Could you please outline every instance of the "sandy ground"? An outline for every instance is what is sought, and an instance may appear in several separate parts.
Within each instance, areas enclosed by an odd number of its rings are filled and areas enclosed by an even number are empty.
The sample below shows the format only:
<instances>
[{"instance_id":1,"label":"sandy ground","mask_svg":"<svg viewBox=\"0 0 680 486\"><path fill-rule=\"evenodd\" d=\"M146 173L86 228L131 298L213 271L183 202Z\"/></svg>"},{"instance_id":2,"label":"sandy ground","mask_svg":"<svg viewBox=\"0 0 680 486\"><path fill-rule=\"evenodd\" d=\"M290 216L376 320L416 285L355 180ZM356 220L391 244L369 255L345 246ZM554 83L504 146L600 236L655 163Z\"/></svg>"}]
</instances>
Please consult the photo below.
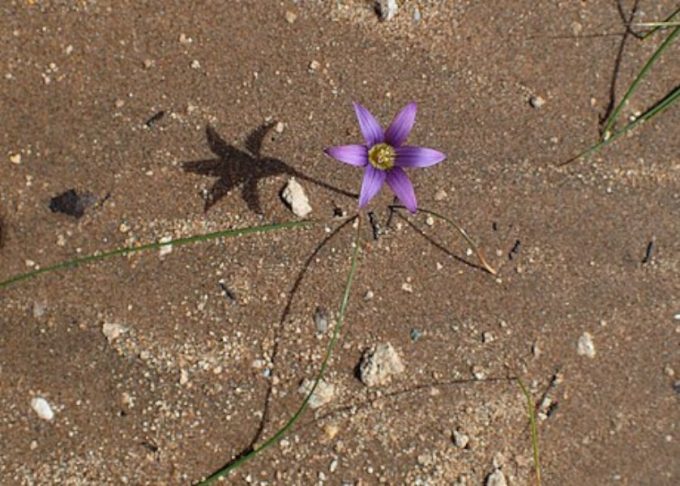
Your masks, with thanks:
<instances>
[{"instance_id":1,"label":"sandy ground","mask_svg":"<svg viewBox=\"0 0 680 486\"><path fill-rule=\"evenodd\" d=\"M421 206L452 216L479 240L499 274L496 279L475 267L466 245L440 220L429 226L424 215L386 222L391 195L386 190L369 206L385 230L379 240L363 225L361 260L339 346L325 380L335 389L328 403L307 413L288 438L229 477L232 484L490 484L502 474L510 485L532 484L531 450L523 395L510 376L521 376L542 404L539 426L544 484L674 485L680 483L680 230L680 107L675 107L589 160L556 167L595 140L613 88L619 97L660 41L627 38L614 76L625 24L614 1L403 1L397 17L382 23L366 1L4 1L1 7L0 279L80 255L157 239L297 219L280 199L280 191L295 173L311 201L316 226L111 259L91 266L45 275L0 291L0 476L2 484L190 484L272 434L300 405L299 383L316 375L330 332L317 333L314 317L317 306L336 314L347 274L353 230L334 214L354 214L361 172L323 156L323 147L361 140L350 104L360 100L385 122L409 100L419 101L419 114L410 142L446 151L449 159L433 168L411 172ZM647 108L679 83L678 42L664 56L624 112L625 118ZM405 366L388 384L366 387L354 373L365 350L390 342ZM79 218L49 210L52 198L73 188L93 201ZM674 1L639 1L636 20L660 20L677 6ZM42 420L30 405L38 397L47 401L55 417ZM628 15L634 2L623 1L620 8Z\"/></svg>"}]
</instances>

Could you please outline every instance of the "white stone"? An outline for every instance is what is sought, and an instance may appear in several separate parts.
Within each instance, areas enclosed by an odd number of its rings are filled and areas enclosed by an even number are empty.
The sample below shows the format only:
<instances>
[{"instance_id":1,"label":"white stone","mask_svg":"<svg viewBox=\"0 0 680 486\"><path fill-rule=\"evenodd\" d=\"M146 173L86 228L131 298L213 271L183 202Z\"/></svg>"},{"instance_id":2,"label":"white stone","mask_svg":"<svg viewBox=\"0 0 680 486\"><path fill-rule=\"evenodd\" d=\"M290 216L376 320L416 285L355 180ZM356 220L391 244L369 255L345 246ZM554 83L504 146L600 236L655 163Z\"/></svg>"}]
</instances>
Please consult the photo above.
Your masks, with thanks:
<instances>
[{"instance_id":1,"label":"white stone","mask_svg":"<svg viewBox=\"0 0 680 486\"><path fill-rule=\"evenodd\" d=\"M584 332L579 338L577 344L577 353L580 355L585 356L589 358L594 358L596 354L595 346L590 333Z\"/></svg>"},{"instance_id":2,"label":"white stone","mask_svg":"<svg viewBox=\"0 0 680 486\"><path fill-rule=\"evenodd\" d=\"M311 396L308 403L313 410L321 407L332 401L335 394L335 386L322 380L321 380ZM297 391L306 396L312 389L315 380L305 379Z\"/></svg>"},{"instance_id":3,"label":"white stone","mask_svg":"<svg viewBox=\"0 0 680 486\"><path fill-rule=\"evenodd\" d=\"M288 182L282 193L282 197L296 216L304 218L312 211L309 201L302 186L297 181L295 178L291 178Z\"/></svg>"},{"instance_id":4,"label":"white stone","mask_svg":"<svg viewBox=\"0 0 680 486\"><path fill-rule=\"evenodd\" d=\"M399 8L396 0L377 0L377 5L380 15L382 21L389 21L397 15Z\"/></svg>"},{"instance_id":5,"label":"white stone","mask_svg":"<svg viewBox=\"0 0 680 486\"><path fill-rule=\"evenodd\" d=\"M50 421L54 419L54 412L47 400L41 397L36 397L31 400L31 406L33 409L41 419Z\"/></svg>"},{"instance_id":6,"label":"white stone","mask_svg":"<svg viewBox=\"0 0 680 486\"><path fill-rule=\"evenodd\" d=\"M127 327L121 324L117 323L104 323L102 327L102 331L105 336L110 343L112 342L122 335L128 331Z\"/></svg>"},{"instance_id":7,"label":"white stone","mask_svg":"<svg viewBox=\"0 0 680 486\"><path fill-rule=\"evenodd\" d=\"M405 368L399 356L393 346L389 342L378 346L365 352L360 363L359 372L360 378L363 383L368 386L381 386L389 383L393 376L404 372Z\"/></svg>"},{"instance_id":8,"label":"white stone","mask_svg":"<svg viewBox=\"0 0 680 486\"><path fill-rule=\"evenodd\" d=\"M159 248L159 257L163 257L171 253L173 249L172 244L168 244L172 240L172 236L165 236L159 239L159 243L163 245Z\"/></svg>"},{"instance_id":9,"label":"white stone","mask_svg":"<svg viewBox=\"0 0 680 486\"><path fill-rule=\"evenodd\" d=\"M454 429L453 436L453 441L456 446L457 447L462 449L466 447L468 445L469 441L469 437L465 434L459 431L455 430Z\"/></svg>"}]
</instances>

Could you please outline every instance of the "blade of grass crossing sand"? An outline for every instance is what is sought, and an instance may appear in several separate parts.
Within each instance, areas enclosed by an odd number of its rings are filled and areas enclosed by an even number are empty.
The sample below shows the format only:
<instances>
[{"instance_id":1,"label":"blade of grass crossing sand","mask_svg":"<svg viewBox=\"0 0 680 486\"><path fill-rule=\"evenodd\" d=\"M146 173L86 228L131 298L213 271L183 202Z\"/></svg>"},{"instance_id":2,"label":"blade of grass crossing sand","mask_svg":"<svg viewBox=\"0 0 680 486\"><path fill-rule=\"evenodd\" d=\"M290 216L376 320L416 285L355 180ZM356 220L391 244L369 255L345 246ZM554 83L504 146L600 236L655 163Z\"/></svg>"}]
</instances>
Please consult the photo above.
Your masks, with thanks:
<instances>
[{"instance_id":1,"label":"blade of grass crossing sand","mask_svg":"<svg viewBox=\"0 0 680 486\"><path fill-rule=\"evenodd\" d=\"M646 39L648 37L652 35L661 29L667 28L671 26L678 25L677 22L673 22L674 18L680 13L680 6L675 11L668 16L663 22L649 22L645 24L655 27L654 28L642 36L642 39ZM642 23L639 25L643 25L646 23Z\"/></svg>"},{"instance_id":2,"label":"blade of grass crossing sand","mask_svg":"<svg viewBox=\"0 0 680 486\"><path fill-rule=\"evenodd\" d=\"M330 340L323 360L320 369L310 390L296 412L281 429L259 446L237 460L226 465L198 483L198 486L209 485L232 472L249 460L255 457L266 449L275 444L292 428L305 411L313 394L323 377L340 334L349 300L354 277L357 267L360 248L360 220L359 218L353 243L353 249L349 271L341 303L332 336Z\"/></svg>"},{"instance_id":3,"label":"blade of grass crossing sand","mask_svg":"<svg viewBox=\"0 0 680 486\"><path fill-rule=\"evenodd\" d=\"M536 406L528 390L521 379L517 378L517 382L523 393L527 401L526 407L530 425L532 449L536 482L537 486L541 486L541 479L540 456L536 415Z\"/></svg>"},{"instance_id":4,"label":"blade of grass crossing sand","mask_svg":"<svg viewBox=\"0 0 680 486\"><path fill-rule=\"evenodd\" d=\"M664 111L680 98L680 86L677 87L656 105L632 122L628 124L621 129L611 134L609 138L601 141L586 150L575 157L558 165L561 166L566 165L585 156L589 155L603 147L611 143L638 125L650 119Z\"/></svg>"},{"instance_id":5,"label":"blade of grass crossing sand","mask_svg":"<svg viewBox=\"0 0 680 486\"><path fill-rule=\"evenodd\" d=\"M0 282L0 290L15 283L35 277L42 274L63 269L73 268L85 264L99 261L116 256L122 256L143 251L159 249L166 246L180 246L215 239L235 237L258 233L264 233L284 229L302 227L313 224L313 221L295 221L289 222L237 229L223 230L210 233L181 238L163 242L157 242L131 247L124 247L101 253L94 254L65 261L49 266L13 276L4 281Z\"/></svg>"},{"instance_id":6,"label":"blade of grass crossing sand","mask_svg":"<svg viewBox=\"0 0 680 486\"><path fill-rule=\"evenodd\" d=\"M674 29L656 50L648 60L629 87L623 97L610 116L603 130L603 140L607 140L611 136L610 132L622 108L636 90L640 82L647 74L653 65L664 51L680 33L680 26Z\"/></svg>"}]
</instances>

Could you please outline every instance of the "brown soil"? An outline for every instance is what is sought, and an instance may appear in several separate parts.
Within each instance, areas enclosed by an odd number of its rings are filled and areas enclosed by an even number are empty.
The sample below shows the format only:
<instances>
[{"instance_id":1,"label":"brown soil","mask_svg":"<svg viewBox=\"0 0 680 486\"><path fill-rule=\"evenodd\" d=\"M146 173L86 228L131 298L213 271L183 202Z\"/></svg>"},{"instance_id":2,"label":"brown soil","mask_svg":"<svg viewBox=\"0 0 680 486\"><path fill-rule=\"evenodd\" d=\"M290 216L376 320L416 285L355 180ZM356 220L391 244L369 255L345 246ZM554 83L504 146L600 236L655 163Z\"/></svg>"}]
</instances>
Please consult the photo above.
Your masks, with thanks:
<instances>
[{"instance_id":1,"label":"brown soil","mask_svg":"<svg viewBox=\"0 0 680 486\"><path fill-rule=\"evenodd\" d=\"M348 224L319 249L328 232L342 224L333 211L355 212L361 172L322 156L324 146L360 141L350 101L361 101L385 122L408 100L419 101L419 116L410 142L445 150L449 160L433 168L411 172L421 206L452 216L477 238L500 271L497 279L474 267L465 244L440 221L427 226L424 215L409 219L426 237L399 217L377 242L364 224L361 261L341 339L326 378L337 390L330 404L308 412L287 439L229 477L233 484L480 484L498 467L511 485L533 483L531 452L524 398L510 376L521 376L537 399L547 393L539 426L544 484L679 485L680 261L680 110L677 106L589 160L556 168L598 137L599 118L606 112L614 79L618 98L660 41L627 38L616 78L615 65L625 26L614 1L546 2L403 1L398 17L382 24L366 1L270 1L182 2L6 0L2 6L1 44L0 278L77 256L160 238L295 219L278 195L292 173L298 173L320 226L175 248L170 254L146 253L41 276L0 291L0 476L3 484L191 484L249 447L266 417L259 444L285 422L300 403L299 384L317 373L329 334L317 337L313 317L316 307L337 310L347 274L353 230ZM354 371L365 349L386 341L395 347L407 368L388 385L368 388L357 379ZM625 117L647 108L678 84L678 42L663 57L623 113ZM97 197L80 219L50 210L50 199L72 188ZM678 5L674 1L641 1L636 20L661 20ZM44 396L56 413L51 422L37 417L30 402ZM391 195L385 190L370 206L384 226ZM582 334L590 333L597 353L591 358L576 351ZM121 336L107 340L104 324L124 326ZM454 429L470 437L465 449L451 441ZM253 132L270 123L283 122L283 131ZM546 100L539 109L529 105L532 95ZM652 240L651 258L641 263Z\"/></svg>"}]
</instances>

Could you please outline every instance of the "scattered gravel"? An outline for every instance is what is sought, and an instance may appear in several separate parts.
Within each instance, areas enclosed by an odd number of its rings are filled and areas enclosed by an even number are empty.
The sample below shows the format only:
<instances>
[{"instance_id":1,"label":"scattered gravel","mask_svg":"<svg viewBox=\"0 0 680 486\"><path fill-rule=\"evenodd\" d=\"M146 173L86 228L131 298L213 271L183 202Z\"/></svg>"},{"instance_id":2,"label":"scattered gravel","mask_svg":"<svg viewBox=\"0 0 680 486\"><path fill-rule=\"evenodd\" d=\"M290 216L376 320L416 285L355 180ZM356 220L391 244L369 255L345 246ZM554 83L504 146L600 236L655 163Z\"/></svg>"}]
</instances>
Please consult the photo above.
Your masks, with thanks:
<instances>
[{"instance_id":1,"label":"scattered gravel","mask_svg":"<svg viewBox=\"0 0 680 486\"><path fill-rule=\"evenodd\" d=\"M308 198L302 186L297 181L295 178L291 178L282 192L282 197L283 199L291 209L296 216L304 218L312 211Z\"/></svg>"},{"instance_id":2,"label":"scattered gravel","mask_svg":"<svg viewBox=\"0 0 680 486\"><path fill-rule=\"evenodd\" d=\"M31 406L40 418L44 420L50 421L54 419L54 412L47 400L41 397L36 397L31 400Z\"/></svg>"},{"instance_id":3,"label":"scattered gravel","mask_svg":"<svg viewBox=\"0 0 680 486\"><path fill-rule=\"evenodd\" d=\"M577 344L577 351L579 355L585 356L589 358L594 358L596 354L595 346L590 333L584 332L579 338Z\"/></svg>"},{"instance_id":4,"label":"scattered gravel","mask_svg":"<svg viewBox=\"0 0 680 486\"><path fill-rule=\"evenodd\" d=\"M388 384L392 379L393 376L403 373L405 368L399 356L393 346L389 343L384 343L366 351L363 356L359 366L359 373L360 379L366 386L380 386Z\"/></svg>"}]
</instances>

